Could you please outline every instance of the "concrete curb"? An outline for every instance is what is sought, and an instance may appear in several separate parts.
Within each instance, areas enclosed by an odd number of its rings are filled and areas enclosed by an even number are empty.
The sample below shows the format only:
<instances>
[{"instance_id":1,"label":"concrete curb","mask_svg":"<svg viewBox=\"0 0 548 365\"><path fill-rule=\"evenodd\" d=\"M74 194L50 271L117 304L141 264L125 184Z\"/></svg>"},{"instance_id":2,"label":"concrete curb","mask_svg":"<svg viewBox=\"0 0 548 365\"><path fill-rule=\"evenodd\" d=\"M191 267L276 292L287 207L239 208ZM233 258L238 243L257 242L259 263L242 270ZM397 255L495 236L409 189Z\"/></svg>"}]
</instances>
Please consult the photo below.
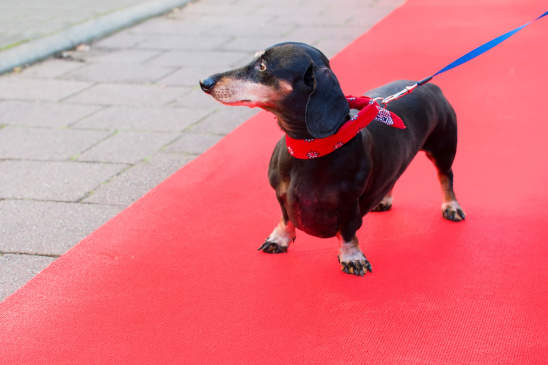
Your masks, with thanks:
<instances>
[{"instance_id":1,"label":"concrete curb","mask_svg":"<svg viewBox=\"0 0 548 365\"><path fill-rule=\"evenodd\" d=\"M128 27L145 19L166 13L174 8L182 6L193 0L156 0L120 10L85 22L71 27L53 35L31 41L7 50L0 52L0 74L12 71L14 67L30 64L41 60L61 51L73 48L82 43L86 43L105 36L121 29Z\"/></svg>"}]
</instances>

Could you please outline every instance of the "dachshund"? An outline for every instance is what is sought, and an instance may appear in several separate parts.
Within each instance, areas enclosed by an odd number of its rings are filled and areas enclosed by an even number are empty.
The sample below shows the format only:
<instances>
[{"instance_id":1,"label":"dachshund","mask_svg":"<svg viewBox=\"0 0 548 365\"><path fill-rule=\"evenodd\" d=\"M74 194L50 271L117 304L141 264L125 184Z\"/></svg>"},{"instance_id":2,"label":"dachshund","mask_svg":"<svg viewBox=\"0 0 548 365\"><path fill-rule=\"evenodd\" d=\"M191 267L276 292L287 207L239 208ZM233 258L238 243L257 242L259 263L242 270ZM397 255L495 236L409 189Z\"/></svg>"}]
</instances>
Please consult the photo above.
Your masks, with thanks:
<instances>
[{"instance_id":1,"label":"dachshund","mask_svg":"<svg viewBox=\"0 0 548 365\"><path fill-rule=\"evenodd\" d=\"M381 123L371 123L348 142L327 155L312 159L297 159L289 153L284 135L276 145L270 161L268 175L271 186L275 189L282 213L281 219L259 250L268 253L284 253L296 237L296 229L321 238L337 236L341 244L338 257L342 272L360 276L372 271L371 265L361 250L356 235L364 215L371 211L386 211L392 207L392 190L395 183L417 153L422 150L435 165L443 194L442 217L457 222L465 219L465 214L454 194L452 165L456 153L457 139L456 113L437 85L425 84L406 96L392 102L386 108L401 118L406 125L406 129L396 129ZM239 68L210 76L200 81L201 89L223 104L259 107L274 114L281 129L291 138L308 140L325 138L335 134L351 117L352 111L326 56L317 49L304 43L284 42L257 53L251 63ZM371 98L383 98L393 94L415 82L400 79L364 93Z\"/></svg>"}]
</instances>

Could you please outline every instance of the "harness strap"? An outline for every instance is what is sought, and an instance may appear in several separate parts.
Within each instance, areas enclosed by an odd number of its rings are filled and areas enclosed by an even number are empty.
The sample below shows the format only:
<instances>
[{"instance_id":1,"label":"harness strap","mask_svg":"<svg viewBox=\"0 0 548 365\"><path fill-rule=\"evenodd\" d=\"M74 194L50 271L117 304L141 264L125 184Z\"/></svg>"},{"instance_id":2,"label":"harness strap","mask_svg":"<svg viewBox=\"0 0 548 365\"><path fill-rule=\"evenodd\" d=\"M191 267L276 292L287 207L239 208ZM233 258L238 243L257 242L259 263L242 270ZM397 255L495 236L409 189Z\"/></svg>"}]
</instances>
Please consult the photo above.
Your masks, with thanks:
<instances>
[{"instance_id":1,"label":"harness strap","mask_svg":"<svg viewBox=\"0 0 548 365\"><path fill-rule=\"evenodd\" d=\"M328 137L315 139L295 139L286 134L285 138L287 150L294 157L300 159L313 159L327 155L338 149L355 137L359 132L374 120L395 128L406 129L403 121L395 114L382 107L373 99L366 96L362 97L346 96L350 108L361 110L342 125L336 133Z\"/></svg>"}]
</instances>

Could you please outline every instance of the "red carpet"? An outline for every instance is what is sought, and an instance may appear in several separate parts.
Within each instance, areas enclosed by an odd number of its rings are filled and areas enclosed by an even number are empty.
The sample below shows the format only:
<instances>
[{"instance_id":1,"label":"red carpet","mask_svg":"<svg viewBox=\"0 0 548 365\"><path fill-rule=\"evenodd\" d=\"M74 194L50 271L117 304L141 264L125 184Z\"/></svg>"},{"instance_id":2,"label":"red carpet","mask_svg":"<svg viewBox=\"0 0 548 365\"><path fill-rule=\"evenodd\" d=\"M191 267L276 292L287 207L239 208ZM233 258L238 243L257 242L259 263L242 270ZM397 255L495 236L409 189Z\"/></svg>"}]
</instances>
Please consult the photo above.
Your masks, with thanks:
<instances>
[{"instance_id":1,"label":"red carpet","mask_svg":"<svg viewBox=\"0 0 548 365\"><path fill-rule=\"evenodd\" d=\"M273 256L255 251L278 221L279 209L266 177L268 159L279 133L271 115L258 115L86 239L0 305L0 364L135 364L264 363L449 364L545 364L548 352L548 195L546 89L548 81L547 19L537 22L479 58L436 79L459 114L460 142L455 168L456 192L469 217L463 224L443 221L440 211L441 196L433 167L421 154L396 186L392 212L368 215L358 236L375 272L362 278L341 274L336 260L338 241L315 239L300 232L288 254ZM411 0L338 55L332 63L346 93L358 93L396 78L423 78L476 46L545 12L547 2L538 0L511 1L471 0L451 1Z\"/></svg>"}]
</instances>

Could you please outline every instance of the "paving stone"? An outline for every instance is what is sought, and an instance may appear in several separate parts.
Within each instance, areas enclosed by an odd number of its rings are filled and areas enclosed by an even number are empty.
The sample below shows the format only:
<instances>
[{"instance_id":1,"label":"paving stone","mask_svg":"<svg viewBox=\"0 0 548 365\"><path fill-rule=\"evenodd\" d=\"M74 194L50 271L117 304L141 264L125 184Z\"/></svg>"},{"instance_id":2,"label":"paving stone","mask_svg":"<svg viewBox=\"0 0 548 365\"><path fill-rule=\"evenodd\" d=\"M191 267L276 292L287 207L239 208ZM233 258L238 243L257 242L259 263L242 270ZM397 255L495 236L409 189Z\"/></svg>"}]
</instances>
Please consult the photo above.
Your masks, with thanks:
<instances>
[{"instance_id":1,"label":"paving stone","mask_svg":"<svg viewBox=\"0 0 548 365\"><path fill-rule=\"evenodd\" d=\"M384 2L386 0L339 0L336 2L332 2L330 1L322 3L322 12L329 10L333 8L337 8L346 10L344 13L345 15L349 13L356 12L363 11L373 6L378 6L377 4ZM301 7L313 7L317 5L317 2L313 0L301 0ZM340 14L339 12L334 14Z\"/></svg>"},{"instance_id":2,"label":"paving stone","mask_svg":"<svg viewBox=\"0 0 548 365\"><path fill-rule=\"evenodd\" d=\"M148 0L105 0L83 1L71 1L53 0L45 1L27 0L25 1L4 1L0 2L0 24L2 24L2 37L0 37L0 48L9 44L12 42L43 37L59 31L70 26L109 12L147 1ZM9 42L4 44L4 35Z\"/></svg>"},{"instance_id":3,"label":"paving stone","mask_svg":"<svg viewBox=\"0 0 548 365\"><path fill-rule=\"evenodd\" d=\"M66 100L70 102L86 104L111 105L124 105L147 106L153 106L164 105L177 100L177 98L188 93L188 89L184 88L169 87L152 85L138 85L116 84L99 84L72 97Z\"/></svg>"},{"instance_id":4,"label":"paving stone","mask_svg":"<svg viewBox=\"0 0 548 365\"><path fill-rule=\"evenodd\" d=\"M184 133L178 140L163 149L168 152L184 153L195 154L200 154L206 151L220 140L222 136L210 134ZM0 167L1 170L1 164Z\"/></svg>"},{"instance_id":5,"label":"paving stone","mask_svg":"<svg viewBox=\"0 0 548 365\"><path fill-rule=\"evenodd\" d=\"M61 160L66 160L77 155L109 135L109 131L92 131L82 130L60 129L33 128L8 126L0 130L0 158L7 159Z\"/></svg>"},{"instance_id":6,"label":"paving stone","mask_svg":"<svg viewBox=\"0 0 548 365\"><path fill-rule=\"evenodd\" d=\"M0 256L0 302L13 293L40 272L52 263L56 259L51 257L6 254Z\"/></svg>"},{"instance_id":7,"label":"paving stone","mask_svg":"<svg viewBox=\"0 0 548 365\"><path fill-rule=\"evenodd\" d=\"M157 81L157 83L162 85L175 86L188 86L197 87L199 80L209 75L220 71L220 68L217 68L214 64L206 67L187 67L181 68L173 73Z\"/></svg>"},{"instance_id":8,"label":"paving stone","mask_svg":"<svg viewBox=\"0 0 548 365\"><path fill-rule=\"evenodd\" d=\"M224 15L228 14L241 15L249 15L255 12L255 6L238 6L241 4L239 2L231 1L220 2L210 1L201 1L192 3L183 8L181 12L181 16L191 15L196 16L196 15L200 16L214 14ZM237 13L234 12L235 8L238 9Z\"/></svg>"},{"instance_id":9,"label":"paving stone","mask_svg":"<svg viewBox=\"0 0 548 365\"><path fill-rule=\"evenodd\" d=\"M210 27L204 30L203 35L215 35L222 31L225 34L229 34L234 37L242 37L246 38L261 37L272 37L273 35L286 36L295 28L295 25L290 25L274 27L270 26L270 24L264 23L260 25L255 25L250 27L245 23L229 23L222 27L223 28Z\"/></svg>"},{"instance_id":10,"label":"paving stone","mask_svg":"<svg viewBox=\"0 0 548 365\"><path fill-rule=\"evenodd\" d=\"M117 63L127 64L136 63L141 63L154 57L160 55L163 51L153 50L131 49L116 49L108 50L92 49L91 51L85 52L76 52L74 57L85 60L86 62L93 63L110 63L108 64Z\"/></svg>"},{"instance_id":11,"label":"paving stone","mask_svg":"<svg viewBox=\"0 0 548 365\"><path fill-rule=\"evenodd\" d=\"M221 48L228 51L245 51L249 53L254 53L258 51L262 50L278 43L290 41L294 41L297 40L292 38L288 37L277 36L279 37L271 37L249 38L236 38L226 43ZM248 60L251 61L251 58Z\"/></svg>"},{"instance_id":12,"label":"paving stone","mask_svg":"<svg viewBox=\"0 0 548 365\"><path fill-rule=\"evenodd\" d=\"M159 133L122 131L91 148L80 156L77 160L84 161L119 162L124 163L135 163L153 154L165 145L174 140L178 135L174 133Z\"/></svg>"},{"instance_id":13,"label":"paving stone","mask_svg":"<svg viewBox=\"0 0 548 365\"><path fill-rule=\"evenodd\" d=\"M28 126L53 127L64 127L79 120L84 117L93 113L99 109L99 107L93 106L76 105L45 102L21 101L5 101L0 103L0 124Z\"/></svg>"},{"instance_id":14,"label":"paving stone","mask_svg":"<svg viewBox=\"0 0 548 365\"><path fill-rule=\"evenodd\" d=\"M0 198L11 198L66 201L76 201L82 198L89 192L96 188L99 184L109 179L127 167L127 165L119 164L86 163L80 162L9 161L2 161L0 165Z\"/></svg>"},{"instance_id":15,"label":"paving stone","mask_svg":"<svg viewBox=\"0 0 548 365\"><path fill-rule=\"evenodd\" d=\"M120 32L103 39L97 41L92 44L92 47L101 49L104 48L114 49L127 48L131 48L135 46L144 40L150 38L145 35L136 35L130 34L124 30Z\"/></svg>"},{"instance_id":16,"label":"paving stone","mask_svg":"<svg viewBox=\"0 0 548 365\"><path fill-rule=\"evenodd\" d=\"M292 37L295 39L303 39L307 42L316 42L321 40L332 39L339 40L344 44L345 44L356 38L366 30L359 26L345 27L313 26L297 26L285 36Z\"/></svg>"},{"instance_id":17,"label":"paving stone","mask_svg":"<svg viewBox=\"0 0 548 365\"><path fill-rule=\"evenodd\" d=\"M209 113L206 110L193 108L141 108L112 106L104 109L82 120L73 126L77 128L87 128L120 130L161 131L181 131L201 119ZM0 103L0 111L2 106Z\"/></svg>"},{"instance_id":18,"label":"paving stone","mask_svg":"<svg viewBox=\"0 0 548 365\"><path fill-rule=\"evenodd\" d=\"M259 109L253 109L245 107L225 107L209 115L197 124L189 129L190 132L199 133L211 133L225 135L229 133L259 111ZM272 119L274 123L274 118L272 118Z\"/></svg>"},{"instance_id":19,"label":"paving stone","mask_svg":"<svg viewBox=\"0 0 548 365\"><path fill-rule=\"evenodd\" d=\"M215 52L207 51L169 51L150 61L151 64L159 66L197 67L197 65L208 66L214 66L221 69L235 65L241 62L241 61L249 56L247 53L241 52L235 52L219 51Z\"/></svg>"},{"instance_id":20,"label":"paving stone","mask_svg":"<svg viewBox=\"0 0 548 365\"><path fill-rule=\"evenodd\" d=\"M267 0L259 2L255 2L252 0L239 0L238 5L243 8L253 8L253 16L259 16L267 14L272 14L276 15L280 13L289 13L297 11L302 8L302 0L296 0L292 1L288 0ZM315 14L317 12L321 11L323 4L322 2L318 1L316 6L310 7L309 11L311 15ZM207 4L210 0L206 0Z\"/></svg>"},{"instance_id":21,"label":"paving stone","mask_svg":"<svg viewBox=\"0 0 548 365\"><path fill-rule=\"evenodd\" d=\"M29 159L46 160L50 159L63 160L67 159L78 154L109 135L108 131L97 131L62 129L29 128L21 127L13 127L9 126L0 130L0 158L11 159Z\"/></svg>"},{"instance_id":22,"label":"paving stone","mask_svg":"<svg viewBox=\"0 0 548 365\"><path fill-rule=\"evenodd\" d=\"M282 14L275 17L269 21L269 25L275 27L300 26L338 26L343 24L350 19L352 12L349 12L346 8L344 11L344 15L340 16L335 16L328 12L317 13L314 17L307 14L308 9L305 6L293 12Z\"/></svg>"},{"instance_id":23,"label":"paving stone","mask_svg":"<svg viewBox=\"0 0 548 365\"><path fill-rule=\"evenodd\" d=\"M2 223L0 227L0 252L11 252L56 255L63 254L82 239L123 209L122 207L102 205L74 203L50 202L23 200L2 200L0 204L0 213L2 217Z\"/></svg>"},{"instance_id":24,"label":"paving stone","mask_svg":"<svg viewBox=\"0 0 548 365\"><path fill-rule=\"evenodd\" d=\"M130 64L116 63L100 63L87 65L72 72L66 74L61 78L85 81L109 83L152 83L161 78L174 72L175 68L155 66L129 63Z\"/></svg>"},{"instance_id":25,"label":"paving stone","mask_svg":"<svg viewBox=\"0 0 548 365\"><path fill-rule=\"evenodd\" d=\"M170 105L176 107L196 108L202 110L207 110L211 112L218 109L223 106L211 96L204 93L197 85L200 80L195 80L196 86L192 88L190 92L176 99L174 103ZM210 75L210 73L205 73L207 74L201 76L201 78L206 77Z\"/></svg>"},{"instance_id":26,"label":"paving stone","mask_svg":"<svg viewBox=\"0 0 548 365\"><path fill-rule=\"evenodd\" d=\"M157 18L137 25L128 30L128 34L135 35L154 35L152 34L161 35L178 35L182 34L195 36L199 36L209 29L211 25L203 25L183 22L175 20L172 20L165 18Z\"/></svg>"},{"instance_id":27,"label":"paving stone","mask_svg":"<svg viewBox=\"0 0 548 365\"><path fill-rule=\"evenodd\" d=\"M109 204L116 204L129 205L138 199L188 162L195 157L182 154L168 153L159 153L135 165L114 178L107 183L103 184L90 195L85 201L90 202Z\"/></svg>"},{"instance_id":28,"label":"paving stone","mask_svg":"<svg viewBox=\"0 0 548 365\"><path fill-rule=\"evenodd\" d=\"M276 19L276 15L264 14L260 16L251 15L233 14L230 16L226 16L226 14L218 14L214 13L208 14L203 14L199 17L187 12L181 12L182 16L178 18L178 21L187 24L191 24L203 26L206 25L209 31L207 36L203 36L200 38L206 38L210 35L217 35L234 36L227 32L222 31L236 24L245 24L252 33L254 29L258 27L263 28L270 25L272 20ZM271 33L274 33L278 31L275 27L271 27Z\"/></svg>"},{"instance_id":29,"label":"paving stone","mask_svg":"<svg viewBox=\"0 0 548 365\"><path fill-rule=\"evenodd\" d=\"M55 78L60 76L70 71L75 70L84 66L84 63L62 59L52 58L32 66L24 69L20 76L27 78Z\"/></svg>"},{"instance_id":30,"label":"paving stone","mask_svg":"<svg viewBox=\"0 0 548 365\"><path fill-rule=\"evenodd\" d=\"M266 1L256 5L257 7L253 15L257 17L268 16L291 16L297 11L298 11L296 6L288 6L280 5L276 6L271 2ZM315 17L321 14L324 10L322 6L299 6L306 14L303 16L311 17ZM247 0L248 3L254 0Z\"/></svg>"},{"instance_id":31,"label":"paving stone","mask_svg":"<svg viewBox=\"0 0 548 365\"><path fill-rule=\"evenodd\" d=\"M135 47L139 49L175 50L209 51L213 51L218 50L221 46L233 37L227 36L217 36L199 37L183 34L178 35L173 35L153 36L147 37L147 39L138 43Z\"/></svg>"},{"instance_id":32,"label":"paving stone","mask_svg":"<svg viewBox=\"0 0 548 365\"><path fill-rule=\"evenodd\" d=\"M84 89L92 85L86 82L61 80L39 79L29 79L21 77L17 75L0 76L0 99L17 99L36 100L57 101Z\"/></svg>"}]
</instances>

